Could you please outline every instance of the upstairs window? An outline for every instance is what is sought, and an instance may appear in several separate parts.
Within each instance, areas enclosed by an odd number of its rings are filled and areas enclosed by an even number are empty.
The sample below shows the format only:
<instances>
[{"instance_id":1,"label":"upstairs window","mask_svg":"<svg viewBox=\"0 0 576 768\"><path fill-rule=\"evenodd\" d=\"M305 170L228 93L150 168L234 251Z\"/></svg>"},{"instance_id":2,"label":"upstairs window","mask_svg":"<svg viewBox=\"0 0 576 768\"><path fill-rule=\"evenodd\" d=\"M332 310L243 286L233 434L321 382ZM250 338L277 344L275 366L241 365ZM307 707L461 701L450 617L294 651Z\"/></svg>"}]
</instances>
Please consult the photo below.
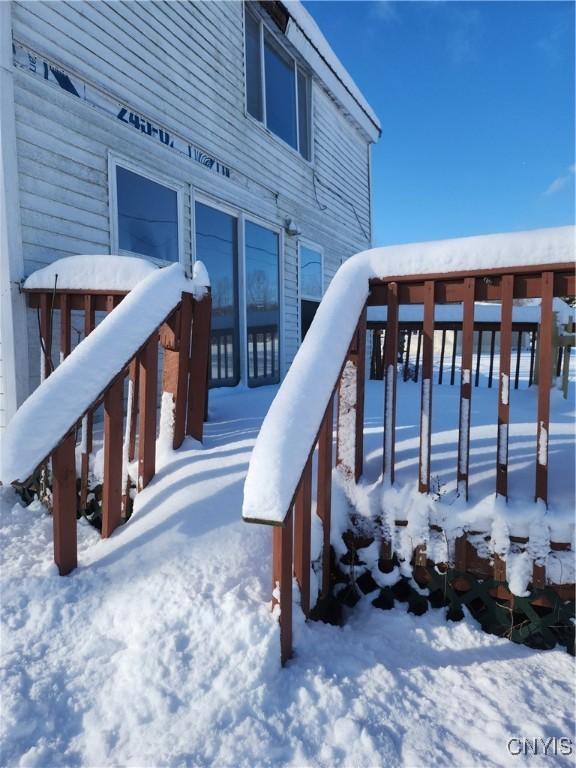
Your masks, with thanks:
<instances>
[{"instance_id":1,"label":"upstairs window","mask_svg":"<svg viewBox=\"0 0 576 768\"><path fill-rule=\"evenodd\" d=\"M277 42L260 21L246 9L245 14L246 104L248 113L261 122L271 131L299 152L305 159L310 160L311 154L310 124L311 120L309 77L299 68L296 62Z\"/></svg>"}]
</instances>

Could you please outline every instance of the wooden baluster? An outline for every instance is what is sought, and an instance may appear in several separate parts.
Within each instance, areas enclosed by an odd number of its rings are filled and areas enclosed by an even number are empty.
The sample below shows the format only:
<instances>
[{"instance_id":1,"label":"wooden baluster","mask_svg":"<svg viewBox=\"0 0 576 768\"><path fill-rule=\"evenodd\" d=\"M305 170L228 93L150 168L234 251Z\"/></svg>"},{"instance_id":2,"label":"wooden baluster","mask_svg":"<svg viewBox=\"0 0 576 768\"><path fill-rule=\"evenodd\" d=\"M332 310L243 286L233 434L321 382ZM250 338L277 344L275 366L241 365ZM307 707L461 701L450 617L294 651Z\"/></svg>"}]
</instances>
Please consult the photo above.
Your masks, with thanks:
<instances>
[{"instance_id":1,"label":"wooden baluster","mask_svg":"<svg viewBox=\"0 0 576 768\"><path fill-rule=\"evenodd\" d=\"M280 615L279 619L280 629L281 661L283 666L292 655L292 583L293 539L293 513L291 509L285 519L283 525L273 527L273 593L272 608L279 603L280 609Z\"/></svg>"},{"instance_id":2,"label":"wooden baluster","mask_svg":"<svg viewBox=\"0 0 576 768\"><path fill-rule=\"evenodd\" d=\"M458 331L459 330L455 329L453 339L453 345L451 365L450 385L454 385L455 381L455 375L456 361L457 349Z\"/></svg>"},{"instance_id":3,"label":"wooden baluster","mask_svg":"<svg viewBox=\"0 0 576 768\"><path fill-rule=\"evenodd\" d=\"M53 531L54 559L61 576L68 574L77 566L76 503L75 434L72 430L56 448L52 454L53 506Z\"/></svg>"},{"instance_id":4,"label":"wooden baluster","mask_svg":"<svg viewBox=\"0 0 576 768\"><path fill-rule=\"evenodd\" d=\"M130 462L134 461L135 455L138 412L139 390L139 362L136 356L130 363L129 370L129 376L130 388L132 392L130 407L127 416L129 420L128 460Z\"/></svg>"},{"instance_id":5,"label":"wooden baluster","mask_svg":"<svg viewBox=\"0 0 576 768\"><path fill-rule=\"evenodd\" d=\"M42 349L41 360L41 367L40 380L42 381L49 376L53 369L51 353L52 349L52 328L51 305L52 295L45 292L40 294L40 336Z\"/></svg>"},{"instance_id":6,"label":"wooden baluster","mask_svg":"<svg viewBox=\"0 0 576 768\"><path fill-rule=\"evenodd\" d=\"M480 367L482 348L482 343L483 331L479 329L478 333L477 344L478 344L477 348L476 365L475 382L475 386L478 387L480 378Z\"/></svg>"},{"instance_id":7,"label":"wooden baluster","mask_svg":"<svg viewBox=\"0 0 576 768\"><path fill-rule=\"evenodd\" d=\"M318 446L317 506L317 513L323 525L322 576L321 598L327 598L330 588L330 547L331 519L331 490L333 457L332 453L333 433L334 392L329 401L322 423L319 435Z\"/></svg>"},{"instance_id":8,"label":"wooden baluster","mask_svg":"<svg viewBox=\"0 0 576 768\"><path fill-rule=\"evenodd\" d=\"M119 376L109 387L104 396L104 472L102 498L102 525L101 534L103 538L109 537L121 521L122 507L123 424L123 377Z\"/></svg>"},{"instance_id":9,"label":"wooden baluster","mask_svg":"<svg viewBox=\"0 0 576 768\"><path fill-rule=\"evenodd\" d=\"M489 373L488 382L488 387L492 389L493 379L493 370L495 350L495 345L496 331L492 330L491 332L490 351Z\"/></svg>"},{"instance_id":10,"label":"wooden baluster","mask_svg":"<svg viewBox=\"0 0 576 768\"><path fill-rule=\"evenodd\" d=\"M347 357L340 380L338 391L337 442L336 463L345 478L358 480L362 473L363 449L364 386L365 321L366 315L366 307L364 309L350 345ZM354 454L350 453L350 433L354 434Z\"/></svg>"},{"instance_id":11,"label":"wooden baluster","mask_svg":"<svg viewBox=\"0 0 576 768\"><path fill-rule=\"evenodd\" d=\"M441 333L441 349L439 367L438 384L441 385L443 378L443 370L445 350L446 336L446 331L444 328Z\"/></svg>"},{"instance_id":12,"label":"wooden baluster","mask_svg":"<svg viewBox=\"0 0 576 768\"><path fill-rule=\"evenodd\" d=\"M188 389L188 401L187 434L200 441L203 439L203 429L208 389L208 379L207 374L209 359L211 323L211 297L208 293L202 300L194 302L193 310L192 340Z\"/></svg>"},{"instance_id":13,"label":"wooden baluster","mask_svg":"<svg viewBox=\"0 0 576 768\"><path fill-rule=\"evenodd\" d=\"M311 557L311 497L312 475L312 453L306 462L296 495L294 509L294 574L300 587L301 605L304 615L308 618L310 611L310 579Z\"/></svg>"},{"instance_id":14,"label":"wooden baluster","mask_svg":"<svg viewBox=\"0 0 576 768\"><path fill-rule=\"evenodd\" d=\"M471 385L474 325L475 278L465 278L464 285L462 340L461 378L459 421L458 459L457 472L457 483L458 493L462 495L468 500L470 428L472 384Z\"/></svg>"},{"instance_id":15,"label":"wooden baluster","mask_svg":"<svg viewBox=\"0 0 576 768\"><path fill-rule=\"evenodd\" d=\"M139 492L148 485L155 472L155 453L157 414L158 341L156 332L149 339L139 356L139 429L138 488Z\"/></svg>"},{"instance_id":16,"label":"wooden baluster","mask_svg":"<svg viewBox=\"0 0 576 768\"><path fill-rule=\"evenodd\" d=\"M71 348L71 318L70 295L65 293L60 295L60 363L70 354Z\"/></svg>"},{"instance_id":17,"label":"wooden baluster","mask_svg":"<svg viewBox=\"0 0 576 768\"><path fill-rule=\"evenodd\" d=\"M190 357L190 344L192 324L192 294L183 293L180 308L176 316L177 328L172 349L165 345L163 367L163 392L172 394L174 426L172 446L176 450L181 446L185 436L186 428L186 423L188 384L188 369Z\"/></svg>"},{"instance_id":18,"label":"wooden baluster","mask_svg":"<svg viewBox=\"0 0 576 768\"><path fill-rule=\"evenodd\" d=\"M512 324L512 313L514 282L513 275L504 275L501 280L501 306L499 383L498 402L497 464L496 493L507 498L508 448L509 416L510 376Z\"/></svg>"},{"instance_id":19,"label":"wooden baluster","mask_svg":"<svg viewBox=\"0 0 576 768\"><path fill-rule=\"evenodd\" d=\"M535 357L537 338L537 330L531 330L530 353L530 358L529 381L528 386L532 386L534 382L534 373Z\"/></svg>"},{"instance_id":20,"label":"wooden baluster","mask_svg":"<svg viewBox=\"0 0 576 768\"><path fill-rule=\"evenodd\" d=\"M522 330L518 330L517 343L516 365L515 372L515 379L514 388L518 390L519 384L520 363L521 357L522 331Z\"/></svg>"},{"instance_id":21,"label":"wooden baluster","mask_svg":"<svg viewBox=\"0 0 576 768\"><path fill-rule=\"evenodd\" d=\"M432 401L433 355L434 315L434 281L426 281L424 285L425 296L424 303L423 342L422 359L422 376L421 399L419 467L418 490L423 493L428 493L430 488L431 439L432 425Z\"/></svg>"},{"instance_id":22,"label":"wooden baluster","mask_svg":"<svg viewBox=\"0 0 576 768\"><path fill-rule=\"evenodd\" d=\"M415 370L414 381L417 382L418 380L420 364L420 359L422 339L422 331L418 329L417 334L417 345L415 366Z\"/></svg>"},{"instance_id":23,"label":"wooden baluster","mask_svg":"<svg viewBox=\"0 0 576 768\"><path fill-rule=\"evenodd\" d=\"M387 287L387 340L384 357L384 424L383 447L383 473L385 482L391 485L394 481L395 467L395 445L396 411L397 364L398 350L398 286L396 282L390 282Z\"/></svg>"},{"instance_id":24,"label":"wooden baluster","mask_svg":"<svg viewBox=\"0 0 576 768\"><path fill-rule=\"evenodd\" d=\"M80 510L85 511L87 507L88 484L89 470L89 461L93 446L93 412L89 411L85 415L82 420L81 486L80 497ZM95 320L94 297L88 293L84 298L84 339L91 333L95 326Z\"/></svg>"},{"instance_id":25,"label":"wooden baluster","mask_svg":"<svg viewBox=\"0 0 576 768\"><path fill-rule=\"evenodd\" d=\"M455 569L461 573L465 573L467 568L466 561L466 556L467 540L465 535L462 535L455 538Z\"/></svg>"},{"instance_id":26,"label":"wooden baluster","mask_svg":"<svg viewBox=\"0 0 576 768\"><path fill-rule=\"evenodd\" d=\"M407 337L406 346L404 367L403 378L404 381L407 381L409 376L410 351L412 331L408 329L407 333Z\"/></svg>"},{"instance_id":27,"label":"wooden baluster","mask_svg":"<svg viewBox=\"0 0 576 768\"><path fill-rule=\"evenodd\" d=\"M535 500L542 500L547 506L548 500L548 478L549 432L550 396L552 369L553 302L554 282L554 276L552 272L543 272L541 279L541 297L539 352L538 383L537 439Z\"/></svg>"}]
</instances>

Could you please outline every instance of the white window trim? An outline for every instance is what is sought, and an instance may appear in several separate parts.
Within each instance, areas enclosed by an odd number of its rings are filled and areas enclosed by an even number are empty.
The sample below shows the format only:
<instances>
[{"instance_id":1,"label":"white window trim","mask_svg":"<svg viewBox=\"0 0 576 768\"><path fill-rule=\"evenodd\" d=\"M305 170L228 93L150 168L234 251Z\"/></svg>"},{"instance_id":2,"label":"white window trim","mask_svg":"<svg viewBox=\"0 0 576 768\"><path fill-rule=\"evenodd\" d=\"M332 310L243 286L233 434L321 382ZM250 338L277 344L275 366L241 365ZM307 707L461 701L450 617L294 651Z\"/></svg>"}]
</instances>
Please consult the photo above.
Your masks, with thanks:
<instances>
[{"instance_id":1,"label":"white window trim","mask_svg":"<svg viewBox=\"0 0 576 768\"><path fill-rule=\"evenodd\" d=\"M110 248L112 254L134 256L145 259L160 266L165 266L174 262L159 259L133 251L124 250L119 248L119 234L118 215L116 170L118 166L175 191L177 195L178 254L178 263L182 263L186 269L189 265L186 260L185 247L185 219L184 215L185 195L187 184L176 182L172 179L156 172L143 165L128 158L109 152L108 159L109 216L110 220Z\"/></svg>"},{"instance_id":2,"label":"white window trim","mask_svg":"<svg viewBox=\"0 0 576 768\"><path fill-rule=\"evenodd\" d=\"M246 262L245 239L245 222L249 221L273 231L279 235L279 370L280 382L284 377L286 371L285 346L285 332L284 269L284 231L281 226L233 205L199 189L192 188L191 193L192 222L193 256L193 262L196 262L196 245L195 206L197 202L221 211L236 218L238 223L237 228L239 312L239 332L241 341L240 358L240 385L248 386L247 308L246 297Z\"/></svg>"},{"instance_id":3,"label":"white window trim","mask_svg":"<svg viewBox=\"0 0 576 768\"><path fill-rule=\"evenodd\" d=\"M313 125L314 117L314 92L312 76L308 69L300 64L294 56L285 47L274 30L258 15L248 9L245 4L242 23L243 29L244 95L244 116L267 135L280 143L307 165L313 167L315 163L315 149ZM294 63L296 127L297 147L295 148L267 127L264 51L264 29L273 41ZM246 44L246 30L245 13L250 13L259 26L260 40L260 67L262 102L262 122L253 116L248 110ZM309 102L310 117L308 126L310 158L305 158L300 152L300 142L298 112L298 73L299 69L308 80Z\"/></svg>"}]
</instances>

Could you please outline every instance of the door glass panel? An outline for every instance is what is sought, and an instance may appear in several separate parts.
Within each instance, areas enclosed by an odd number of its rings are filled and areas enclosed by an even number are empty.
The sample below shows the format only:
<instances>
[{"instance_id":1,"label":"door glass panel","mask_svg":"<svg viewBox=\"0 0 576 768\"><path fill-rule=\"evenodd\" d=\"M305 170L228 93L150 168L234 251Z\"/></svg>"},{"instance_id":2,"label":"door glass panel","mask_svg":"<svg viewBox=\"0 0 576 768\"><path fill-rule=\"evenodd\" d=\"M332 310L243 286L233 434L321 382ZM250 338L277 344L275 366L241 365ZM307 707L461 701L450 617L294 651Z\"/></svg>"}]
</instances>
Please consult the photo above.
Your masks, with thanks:
<instances>
[{"instance_id":1,"label":"door glass panel","mask_svg":"<svg viewBox=\"0 0 576 768\"><path fill-rule=\"evenodd\" d=\"M320 252L305 246L301 244L300 249L300 287L302 297L318 299L322 298L322 257Z\"/></svg>"},{"instance_id":2,"label":"door glass panel","mask_svg":"<svg viewBox=\"0 0 576 768\"><path fill-rule=\"evenodd\" d=\"M252 222L246 222L245 229L246 273L247 340L248 352L248 383L252 386L279 382L279 337L280 319L279 296L279 235L274 232Z\"/></svg>"},{"instance_id":3,"label":"door glass panel","mask_svg":"<svg viewBox=\"0 0 576 768\"><path fill-rule=\"evenodd\" d=\"M237 249L237 218L201 203L195 204L196 250L196 258L204 263L210 276L212 296L212 318L210 386L235 386L240 380L239 351Z\"/></svg>"}]
</instances>

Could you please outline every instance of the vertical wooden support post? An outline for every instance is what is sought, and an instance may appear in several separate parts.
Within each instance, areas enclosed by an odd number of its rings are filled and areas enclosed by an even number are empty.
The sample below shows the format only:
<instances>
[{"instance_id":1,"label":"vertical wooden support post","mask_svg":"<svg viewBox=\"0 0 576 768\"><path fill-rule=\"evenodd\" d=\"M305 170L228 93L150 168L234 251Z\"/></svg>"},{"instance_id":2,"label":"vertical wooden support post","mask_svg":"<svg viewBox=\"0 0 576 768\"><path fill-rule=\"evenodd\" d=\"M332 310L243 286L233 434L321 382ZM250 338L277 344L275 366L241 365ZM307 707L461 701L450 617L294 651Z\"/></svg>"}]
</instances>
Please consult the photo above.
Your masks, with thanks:
<instances>
[{"instance_id":1,"label":"vertical wooden support post","mask_svg":"<svg viewBox=\"0 0 576 768\"><path fill-rule=\"evenodd\" d=\"M480 367L482 348L482 343L483 331L479 329L478 333L477 342L476 370L475 377L475 386L478 387L480 378Z\"/></svg>"},{"instance_id":2,"label":"vertical wooden support post","mask_svg":"<svg viewBox=\"0 0 576 768\"><path fill-rule=\"evenodd\" d=\"M422 376L420 426L419 475L418 490L423 493L429 493L430 483L431 439L432 423L432 390L433 368L433 353L435 285L433 281L426 281L424 285L425 296L424 301L423 341L422 360Z\"/></svg>"},{"instance_id":3,"label":"vertical wooden support post","mask_svg":"<svg viewBox=\"0 0 576 768\"><path fill-rule=\"evenodd\" d=\"M304 615L308 618L310 611L310 579L311 557L311 497L312 475L312 453L306 462L296 495L294 509L294 574L300 588L301 605Z\"/></svg>"},{"instance_id":4,"label":"vertical wooden support post","mask_svg":"<svg viewBox=\"0 0 576 768\"><path fill-rule=\"evenodd\" d=\"M562 378L562 383L561 385L564 399L568 398L569 375L570 367L571 346L565 346L564 349L563 361Z\"/></svg>"},{"instance_id":5,"label":"vertical wooden support post","mask_svg":"<svg viewBox=\"0 0 576 768\"><path fill-rule=\"evenodd\" d=\"M458 493L464 496L468 501L470 427L472 384L471 380L472 374L472 367L474 320L475 278L465 278L464 283L461 373L458 456L457 477Z\"/></svg>"},{"instance_id":6,"label":"vertical wooden support post","mask_svg":"<svg viewBox=\"0 0 576 768\"><path fill-rule=\"evenodd\" d=\"M64 439L52 454L53 506L53 530L54 558L60 574L63 576L69 573L77 566L76 501L75 435L72 431Z\"/></svg>"},{"instance_id":7,"label":"vertical wooden support post","mask_svg":"<svg viewBox=\"0 0 576 768\"><path fill-rule=\"evenodd\" d=\"M504 275L501 280L501 309L500 342L499 388L498 397L498 416L496 493L507 498L508 448L509 414L510 380L511 347L512 327L512 315L514 280L513 275Z\"/></svg>"},{"instance_id":8,"label":"vertical wooden support post","mask_svg":"<svg viewBox=\"0 0 576 768\"><path fill-rule=\"evenodd\" d=\"M549 435L550 395L552 368L553 300L553 272L543 272L541 279L541 305L539 347L538 391L537 436L535 500L542 500L547 506L548 498L548 469Z\"/></svg>"},{"instance_id":9,"label":"vertical wooden support post","mask_svg":"<svg viewBox=\"0 0 576 768\"><path fill-rule=\"evenodd\" d=\"M398 339L398 286L396 282L390 282L387 287L387 341L385 349L384 364L385 371L384 404L383 466L384 481L391 485L394 481L395 465L395 437L396 415L396 402Z\"/></svg>"},{"instance_id":10,"label":"vertical wooden support post","mask_svg":"<svg viewBox=\"0 0 576 768\"><path fill-rule=\"evenodd\" d=\"M488 387L492 389L493 379L494 356L495 354L495 345L496 331L492 330L491 332L490 351L489 373L488 382Z\"/></svg>"},{"instance_id":11,"label":"vertical wooden support post","mask_svg":"<svg viewBox=\"0 0 576 768\"><path fill-rule=\"evenodd\" d=\"M323 528L322 573L321 598L326 598L330 589L330 550L331 520L331 490L333 457L332 453L333 431L334 392L329 401L322 423L319 435L318 446L317 509L317 513L322 522Z\"/></svg>"},{"instance_id":12,"label":"vertical wooden support post","mask_svg":"<svg viewBox=\"0 0 576 768\"><path fill-rule=\"evenodd\" d=\"M175 344L170 348L164 348L163 392L172 394L174 423L173 442L173 449L179 448L184 440L186 429L187 400L188 390L188 369L190 357L190 345L192 322L192 294L183 293L180 308L176 316L177 328L174 337Z\"/></svg>"},{"instance_id":13,"label":"vertical wooden support post","mask_svg":"<svg viewBox=\"0 0 576 768\"><path fill-rule=\"evenodd\" d=\"M356 382L355 438L355 461L354 472L355 480L357 483L363 473L364 421L365 378L366 334L366 325L367 309L365 305L357 327L357 358L356 365L357 369Z\"/></svg>"},{"instance_id":14,"label":"vertical wooden support post","mask_svg":"<svg viewBox=\"0 0 576 768\"><path fill-rule=\"evenodd\" d=\"M119 376L108 389L104 397L104 470L102 504L102 525L101 534L103 538L109 537L121 521L122 507L123 422L123 377Z\"/></svg>"},{"instance_id":15,"label":"vertical wooden support post","mask_svg":"<svg viewBox=\"0 0 576 768\"><path fill-rule=\"evenodd\" d=\"M445 351L446 337L446 331L444 328L441 333L441 349L439 367L438 384L441 385L443 378L443 371Z\"/></svg>"},{"instance_id":16,"label":"vertical wooden support post","mask_svg":"<svg viewBox=\"0 0 576 768\"><path fill-rule=\"evenodd\" d=\"M71 316L70 299L69 294L64 293L60 297L60 363L70 354L71 348Z\"/></svg>"},{"instance_id":17,"label":"vertical wooden support post","mask_svg":"<svg viewBox=\"0 0 576 768\"><path fill-rule=\"evenodd\" d=\"M520 365L521 357L522 333L522 330L519 329L517 339L517 351L516 358L515 377L514 388L518 390L519 384Z\"/></svg>"},{"instance_id":18,"label":"vertical wooden support post","mask_svg":"<svg viewBox=\"0 0 576 768\"><path fill-rule=\"evenodd\" d=\"M150 338L141 352L139 358L139 377L140 381L139 392L139 447L138 470L138 490L145 488L152 478L155 472L155 453L157 414L157 391L158 341L157 336L155 332Z\"/></svg>"},{"instance_id":19,"label":"vertical wooden support post","mask_svg":"<svg viewBox=\"0 0 576 768\"><path fill-rule=\"evenodd\" d=\"M40 380L42 381L49 376L53 368L51 353L52 347L52 323L50 303L51 303L51 295L43 291L40 296L40 332L42 349L41 360L41 371Z\"/></svg>"},{"instance_id":20,"label":"vertical wooden support post","mask_svg":"<svg viewBox=\"0 0 576 768\"><path fill-rule=\"evenodd\" d=\"M460 535L455 540L455 569L461 573L466 573L466 554L467 542L466 535Z\"/></svg>"},{"instance_id":21,"label":"vertical wooden support post","mask_svg":"<svg viewBox=\"0 0 576 768\"><path fill-rule=\"evenodd\" d=\"M200 441L203 439L203 428L208 388L208 367L210 347L211 317L211 296L208 294L199 301L194 302L193 309L192 342L188 387L188 401L187 434Z\"/></svg>"},{"instance_id":22,"label":"vertical wooden support post","mask_svg":"<svg viewBox=\"0 0 576 768\"><path fill-rule=\"evenodd\" d=\"M454 329L453 344L451 366L450 385L454 385L455 381L456 356L457 355L458 329Z\"/></svg>"},{"instance_id":23,"label":"vertical wooden support post","mask_svg":"<svg viewBox=\"0 0 576 768\"><path fill-rule=\"evenodd\" d=\"M89 410L82 419L81 465L81 478L80 507L81 511L86 511L88 490L89 462L93 444L93 413ZM93 295L87 294L84 298L84 339L91 333L95 326L95 313Z\"/></svg>"},{"instance_id":24,"label":"vertical wooden support post","mask_svg":"<svg viewBox=\"0 0 576 768\"><path fill-rule=\"evenodd\" d=\"M292 655L292 565L293 543L293 514L291 509L281 526L274 526L273 531L273 597L272 606L279 604L280 610L279 620L280 630L281 662L283 666Z\"/></svg>"}]
</instances>

